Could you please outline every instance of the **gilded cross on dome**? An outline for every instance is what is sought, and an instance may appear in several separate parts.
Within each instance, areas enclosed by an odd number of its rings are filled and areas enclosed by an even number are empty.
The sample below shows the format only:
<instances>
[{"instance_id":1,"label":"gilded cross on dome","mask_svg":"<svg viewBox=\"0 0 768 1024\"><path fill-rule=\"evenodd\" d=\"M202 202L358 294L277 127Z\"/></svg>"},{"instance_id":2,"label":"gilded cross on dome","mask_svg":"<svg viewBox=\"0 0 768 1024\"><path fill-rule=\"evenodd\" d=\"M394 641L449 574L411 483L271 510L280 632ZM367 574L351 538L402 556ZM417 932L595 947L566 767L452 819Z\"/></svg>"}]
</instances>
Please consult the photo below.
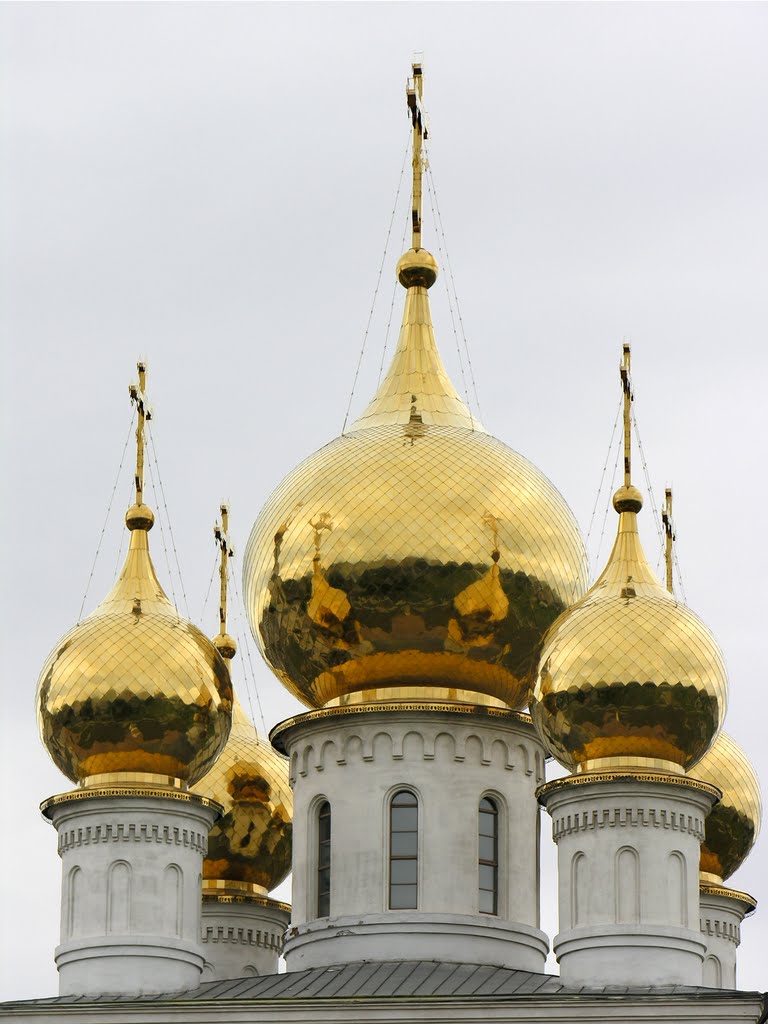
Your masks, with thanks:
<instances>
[{"instance_id":1,"label":"gilded cross on dome","mask_svg":"<svg viewBox=\"0 0 768 1024\"><path fill-rule=\"evenodd\" d=\"M236 645L234 640L227 632L228 563L230 558L234 556L234 549L230 543L228 529L229 523L228 519L229 511L227 503L220 504L221 524L217 522L214 526L214 535L216 543L220 550L220 563L219 567L220 583L220 593L219 616L220 627L219 634L213 638L213 643L217 648L222 656L229 662L234 656L236 652Z\"/></svg>"},{"instance_id":2,"label":"gilded cross on dome","mask_svg":"<svg viewBox=\"0 0 768 1024\"><path fill-rule=\"evenodd\" d=\"M137 365L138 375L138 384L129 384L129 392L132 404L136 406L138 413L138 421L136 434L137 446L135 480L136 497L135 504L140 507L143 503L144 475L145 423L151 420L152 414L146 399L146 374L147 370L145 361L139 361Z\"/></svg>"},{"instance_id":3,"label":"gilded cross on dome","mask_svg":"<svg viewBox=\"0 0 768 1024\"><path fill-rule=\"evenodd\" d=\"M412 77L408 80L406 93L413 129L413 153L412 158L413 178L412 201L412 247L415 251L421 248L422 210L423 143L428 137L425 114L422 106L423 84L423 68L421 62L413 62L412 67Z\"/></svg>"}]
</instances>

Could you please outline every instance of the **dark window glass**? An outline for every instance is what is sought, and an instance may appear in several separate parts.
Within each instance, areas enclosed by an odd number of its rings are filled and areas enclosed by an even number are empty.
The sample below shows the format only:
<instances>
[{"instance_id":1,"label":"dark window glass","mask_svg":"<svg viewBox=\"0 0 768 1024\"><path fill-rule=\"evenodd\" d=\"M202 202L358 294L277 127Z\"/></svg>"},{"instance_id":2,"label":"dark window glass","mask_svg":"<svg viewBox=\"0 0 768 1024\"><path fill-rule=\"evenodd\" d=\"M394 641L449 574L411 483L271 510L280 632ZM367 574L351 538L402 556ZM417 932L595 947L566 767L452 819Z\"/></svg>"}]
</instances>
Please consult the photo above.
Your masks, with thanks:
<instances>
[{"instance_id":1,"label":"dark window glass","mask_svg":"<svg viewBox=\"0 0 768 1024\"><path fill-rule=\"evenodd\" d=\"M414 793L404 790L394 794L390 804L390 872L389 905L390 909L417 909L418 852L418 803Z\"/></svg>"},{"instance_id":2,"label":"dark window glass","mask_svg":"<svg viewBox=\"0 0 768 1024\"><path fill-rule=\"evenodd\" d=\"M498 911L498 810L495 802L489 798L484 798L480 801L478 826L479 840L479 912L496 915Z\"/></svg>"},{"instance_id":3,"label":"dark window glass","mask_svg":"<svg viewBox=\"0 0 768 1024\"><path fill-rule=\"evenodd\" d=\"M331 811L330 804L326 801L319 807L318 818L317 894L317 917L326 917L330 915L330 876L331 854Z\"/></svg>"}]
</instances>

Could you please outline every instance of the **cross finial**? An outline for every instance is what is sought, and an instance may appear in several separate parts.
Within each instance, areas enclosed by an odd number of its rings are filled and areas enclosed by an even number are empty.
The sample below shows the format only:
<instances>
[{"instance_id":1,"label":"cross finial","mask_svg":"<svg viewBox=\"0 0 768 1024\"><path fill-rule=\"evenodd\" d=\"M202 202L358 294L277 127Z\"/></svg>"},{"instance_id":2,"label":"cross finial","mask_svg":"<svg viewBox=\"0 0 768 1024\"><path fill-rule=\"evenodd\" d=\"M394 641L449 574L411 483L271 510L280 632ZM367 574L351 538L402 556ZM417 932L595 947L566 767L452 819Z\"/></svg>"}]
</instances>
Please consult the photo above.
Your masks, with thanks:
<instances>
[{"instance_id":1,"label":"cross finial","mask_svg":"<svg viewBox=\"0 0 768 1024\"><path fill-rule=\"evenodd\" d=\"M620 372L623 394L624 460L624 487L631 487L631 422L633 393L630 373L631 351L630 344L625 342L623 346L623 357Z\"/></svg>"},{"instance_id":2,"label":"cross finial","mask_svg":"<svg viewBox=\"0 0 768 1024\"><path fill-rule=\"evenodd\" d=\"M219 636L223 637L227 636L227 595L228 573L228 561L234 554L234 550L229 541L228 530L228 505L224 503L220 504L221 524L217 522L214 527L214 536L220 551L220 604L219 608L220 630Z\"/></svg>"},{"instance_id":3,"label":"cross finial","mask_svg":"<svg viewBox=\"0 0 768 1024\"><path fill-rule=\"evenodd\" d=\"M422 144L428 137L425 114L422 105L423 83L423 67L420 61L412 63L412 77L408 79L406 93L409 112L413 128L413 156L412 160L413 176L412 199L412 248L418 251L421 247L422 217L422 181L423 167Z\"/></svg>"},{"instance_id":4,"label":"cross finial","mask_svg":"<svg viewBox=\"0 0 768 1024\"><path fill-rule=\"evenodd\" d=\"M674 525L672 515L672 488L668 486L665 490L665 501L662 513L662 520L665 536L666 587L670 594L674 594L673 573L673 563L674 551L673 546L675 539Z\"/></svg>"},{"instance_id":5,"label":"cross finial","mask_svg":"<svg viewBox=\"0 0 768 1024\"><path fill-rule=\"evenodd\" d=\"M140 507L143 503L144 475L145 423L151 420L152 416L151 410L147 404L145 392L147 367L145 361L139 361L137 365L138 375L138 384L129 384L129 391L131 402L136 406L138 413L138 421L136 433L137 448L135 478L135 504Z\"/></svg>"}]
</instances>

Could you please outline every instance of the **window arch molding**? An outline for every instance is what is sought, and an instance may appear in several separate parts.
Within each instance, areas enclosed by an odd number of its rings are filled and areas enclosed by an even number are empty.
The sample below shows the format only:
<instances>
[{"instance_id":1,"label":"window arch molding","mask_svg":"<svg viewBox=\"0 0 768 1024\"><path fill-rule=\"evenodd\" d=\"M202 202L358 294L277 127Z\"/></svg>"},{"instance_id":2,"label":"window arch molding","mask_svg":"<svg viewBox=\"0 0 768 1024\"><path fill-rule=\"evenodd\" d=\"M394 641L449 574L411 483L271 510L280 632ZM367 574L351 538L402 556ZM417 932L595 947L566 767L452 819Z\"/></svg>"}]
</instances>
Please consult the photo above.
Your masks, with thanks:
<instances>
[{"instance_id":1,"label":"window arch molding","mask_svg":"<svg viewBox=\"0 0 768 1024\"><path fill-rule=\"evenodd\" d=\"M323 852L329 853L326 870L332 873L332 825L333 803L326 794L322 793L312 798L307 809L307 856L306 863L309 867L306 890L306 920L315 920L323 916L331 915L318 912L327 908L321 905L321 895L320 876L321 812L326 805L329 810L329 821L331 832L328 848ZM328 893L327 910L331 911L330 901L332 892L329 886Z\"/></svg>"},{"instance_id":2,"label":"window arch molding","mask_svg":"<svg viewBox=\"0 0 768 1024\"><path fill-rule=\"evenodd\" d=\"M484 800L490 801L495 805L497 833L496 838L496 912L480 911L484 916L494 916L502 918L507 917L507 893L511 868L509 860L508 825L509 819L507 802L502 794L496 790L488 789L480 793L477 803L477 819L475 826L477 834L478 855L477 874L479 883L480 868L480 809ZM479 884L478 885L478 903L479 901Z\"/></svg>"},{"instance_id":3,"label":"window arch molding","mask_svg":"<svg viewBox=\"0 0 768 1024\"><path fill-rule=\"evenodd\" d=\"M422 894L424 851L423 847L424 825L424 802L420 790L410 782L402 782L389 787L383 797L383 906L385 911L403 911L416 910L420 906ZM400 795L412 797L413 805L400 803L393 819L393 803ZM393 884L399 887L394 894L394 903L408 903L413 905L393 905ZM415 829L408 828L414 816L415 809ZM409 852L415 848L415 855ZM410 841L407 836L414 837Z\"/></svg>"}]
</instances>

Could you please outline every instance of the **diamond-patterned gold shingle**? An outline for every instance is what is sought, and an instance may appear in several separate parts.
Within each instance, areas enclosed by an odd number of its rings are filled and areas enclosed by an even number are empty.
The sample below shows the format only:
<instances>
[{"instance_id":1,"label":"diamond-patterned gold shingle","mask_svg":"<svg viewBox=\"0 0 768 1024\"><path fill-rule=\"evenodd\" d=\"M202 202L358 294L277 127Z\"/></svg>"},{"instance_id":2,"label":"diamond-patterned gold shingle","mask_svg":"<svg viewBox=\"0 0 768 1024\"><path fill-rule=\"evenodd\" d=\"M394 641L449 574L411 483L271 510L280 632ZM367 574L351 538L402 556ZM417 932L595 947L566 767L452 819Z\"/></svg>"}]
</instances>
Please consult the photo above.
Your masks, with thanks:
<instances>
[{"instance_id":1,"label":"diamond-patterned gold shingle","mask_svg":"<svg viewBox=\"0 0 768 1024\"><path fill-rule=\"evenodd\" d=\"M209 833L208 852L203 868L203 879L253 884L267 892L276 887L289 873L291 866L293 799L288 777L288 760L262 739L236 699L232 727L228 741L213 767L194 788L194 792L213 799L224 807L224 813Z\"/></svg>"},{"instance_id":2,"label":"diamond-patterned gold shingle","mask_svg":"<svg viewBox=\"0 0 768 1024\"><path fill-rule=\"evenodd\" d=\"M76 626L57 644L42 670L38 684L37 707L40 735L57 767L74 782L105 773L128 772L170 776L191 783L200 778L216 759L228 736L231 718L231 686L228 668L214 646L198 628L180 616L159 585L149 552L147 531L134 528L125 565L112 591L92 614Z\"/></svg>"},{"instance_id":3,"label":"diamond-patterned gold shingle","mask_svg":"<svg viewBox=\"0 0 768 1024\"><path fill-rule=\"evenodd\" d=\"M435 346L426 288L408 288L399 345L386 379L355 427L308 458L281 482L254 524L244 560L244 591L252 630L269 664L289 690L311 707L358 698L372 702L394 696L506 703L515 709L524 706L544 633L560 612L583 594L586 586L586 556L577 523L560 494L539 470L479 427L449 381ZM317 537L315 527L320 520L325 524Z\"/></svg>"},{"instance_id":4,"label":"diamond-patterned gold shingle","mask_svg":"<svg viewBox=\"0 0 768 1024\"><path fill-rule=\"evenodd\" d=\"M622 758L625 765L638 758L669 762L687 769L705 754L722 724L727 700L727 675L721 652L712 634L699 618L661 586L645 557L638 535L636 512L624 511L620 516L617 539L605 570L589 592L555 622L546 635L531 703L532 718L552 754L568 769L603 758Z\"/></svg>"},{"instance_id":5,"label":"diamond-patterned gold shingle","mask_svg":"<svg viewBox=\"0 0 768 1024\"><path fill-rule=\"evenodd\" d=\"M762 812L760 786L754 769L743 751L728 734L721 732L710 749L689 773L692 777L717 786L722 792L722 798L707 816L705 827L705 839L702 845L700 865L701 871L718 877L722 880L729 878L743 862L754 845L760 829Z\"/></svg>"}]
</instances>

